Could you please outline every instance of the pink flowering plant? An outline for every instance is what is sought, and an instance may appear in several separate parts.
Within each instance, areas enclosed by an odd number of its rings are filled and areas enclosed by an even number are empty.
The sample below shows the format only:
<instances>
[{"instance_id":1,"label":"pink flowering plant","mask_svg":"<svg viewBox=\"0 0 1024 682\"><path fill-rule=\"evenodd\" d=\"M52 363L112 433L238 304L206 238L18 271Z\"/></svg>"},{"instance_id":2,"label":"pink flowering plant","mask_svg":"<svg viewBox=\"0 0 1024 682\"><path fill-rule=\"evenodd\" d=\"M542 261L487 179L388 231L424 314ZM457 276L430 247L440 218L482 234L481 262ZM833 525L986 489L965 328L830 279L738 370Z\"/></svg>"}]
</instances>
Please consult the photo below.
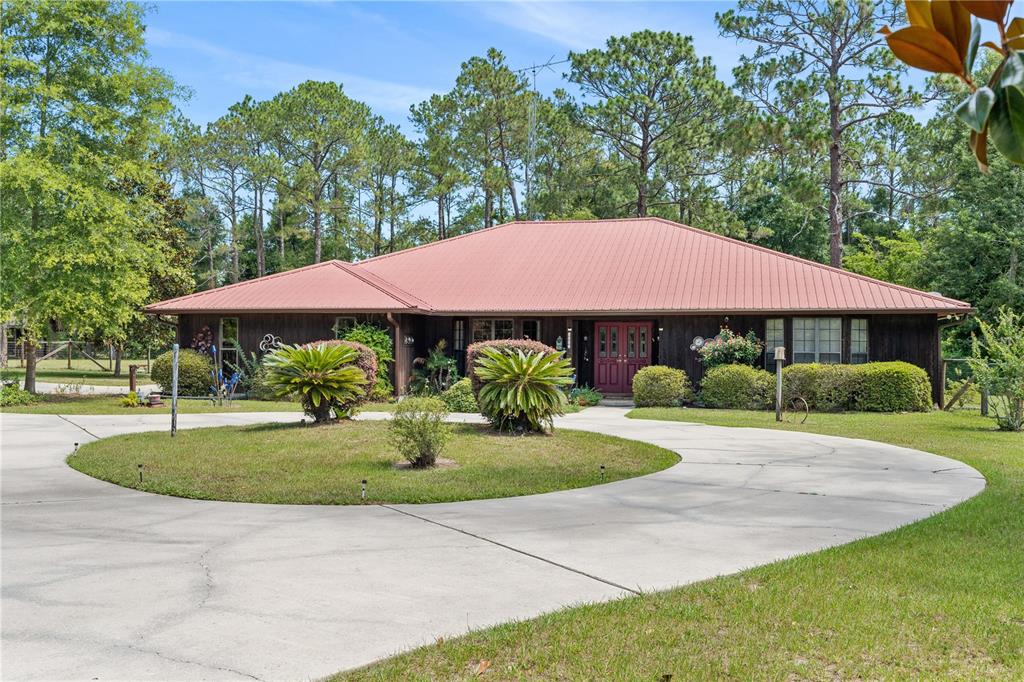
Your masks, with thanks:
<instances>
[{"instance_id":1,"label":"pink flowering plant","mask_svg":"<svg viewBox=\"0 0 1024 682\"><path fill-rule=\"evenodd\" d=\"M738 364L747 365L754 365L761 355L764 346L752 331L743 336L736 334L729 329L723 327L715 338L707 341L698 351L699 356L704 366L708 369L722 365Z\"/></svg>"}]
</instances>

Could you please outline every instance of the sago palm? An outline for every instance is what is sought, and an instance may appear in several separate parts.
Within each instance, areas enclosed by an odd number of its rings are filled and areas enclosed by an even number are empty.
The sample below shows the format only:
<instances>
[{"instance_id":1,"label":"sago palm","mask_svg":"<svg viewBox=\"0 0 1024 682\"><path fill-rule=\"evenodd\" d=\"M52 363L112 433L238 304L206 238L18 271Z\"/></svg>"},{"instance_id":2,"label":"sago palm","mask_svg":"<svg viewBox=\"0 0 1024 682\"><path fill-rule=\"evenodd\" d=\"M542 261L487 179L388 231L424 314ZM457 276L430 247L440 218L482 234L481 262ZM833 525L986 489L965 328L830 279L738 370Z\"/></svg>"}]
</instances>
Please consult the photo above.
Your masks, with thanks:
<instances>
[{"instance_id":1,"label":"sago palm","mask_svg":"<svg viewBox=\"0 0 1024 682\"><path fill-rule=\"evenodd\" d=\"M572 383L573 369L569 361L557 352L524 353L519 350L501 350L493 348L483 348L474 368L474 372L483 385L479 394L480 411L500 429L542 431L552 426L554 416L561 415L567 401L563 388Z\"/></svg>"},{"instance_id":2,"label":"sago palm","mask_svg":"<svg viewBox=\"0 0 1024 682\"><path fill-rule=\"evenodd\" d=\"M318 423L329 419L332 408L340 412L345 405L350 405L363 394L367 380L362 370L354 364L358 357L358 351L350 346L318 344L310 347L283 345L265 358L266 382L278 397L297 396L306 412Z\"/></svg>"}]
</instances>

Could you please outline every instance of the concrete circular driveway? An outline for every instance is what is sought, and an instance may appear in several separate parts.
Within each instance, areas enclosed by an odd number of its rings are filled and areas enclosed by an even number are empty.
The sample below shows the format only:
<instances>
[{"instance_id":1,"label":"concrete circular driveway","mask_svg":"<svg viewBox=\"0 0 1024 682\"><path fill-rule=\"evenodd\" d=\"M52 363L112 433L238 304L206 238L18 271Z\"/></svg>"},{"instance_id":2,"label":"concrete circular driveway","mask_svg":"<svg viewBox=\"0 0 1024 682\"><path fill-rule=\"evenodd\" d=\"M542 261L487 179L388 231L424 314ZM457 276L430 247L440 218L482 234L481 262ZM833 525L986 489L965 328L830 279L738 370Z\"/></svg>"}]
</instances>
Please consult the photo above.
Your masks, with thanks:
<instances>
[{"instance_id":1,"label":"concrete circular driveway","mask_svg":"<svg viewBox=\"0 0 1024 682\"><path fill-rule=\"evenodd\" d=\"M649 476L584 489L517 498L445 504L350 507L280 506L188 500L140 493L88 478L63 463L74 443L125 432L167 428L167 416L86 416L2 415L2 655L4 679L224 679L303 680L363 664L403 649L512 619L529 617L568 605L672 587L883 532L940 511L983 490L985 480L972 468L947 458L873 442L799 433L625 419L625 410L599 407L562 418L559 425L650 442L679 452L680 464ZM181 415L182 428L296 419L296 414Z\"/></svg>"}]
</instances>

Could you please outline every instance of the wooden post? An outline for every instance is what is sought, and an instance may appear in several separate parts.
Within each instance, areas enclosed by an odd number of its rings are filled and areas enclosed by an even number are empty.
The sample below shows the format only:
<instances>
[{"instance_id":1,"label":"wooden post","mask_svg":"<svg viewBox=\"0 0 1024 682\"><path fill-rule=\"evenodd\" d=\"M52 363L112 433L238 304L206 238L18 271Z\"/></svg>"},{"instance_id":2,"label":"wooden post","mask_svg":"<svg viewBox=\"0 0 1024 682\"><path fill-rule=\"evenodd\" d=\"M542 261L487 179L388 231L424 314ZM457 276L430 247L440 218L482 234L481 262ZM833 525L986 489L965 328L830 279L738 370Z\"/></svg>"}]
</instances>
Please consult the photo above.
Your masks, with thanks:
<instances>
[{"instance_id":1,"label":"wooden post","mask_svg":"<svg viewBox=\"0 0 1024 682\"><path fill-rule=\"evenodd\" d=\"M174 437L176 435L177 421L178 385L178 368L179 346L176 342L172 348L172 391L171 414L171 436Z\"/></svg>"},{"instance_id":2,"label":"wooden post","mask_svg":"<svg viewBox=\"0 0 1024 682\"><path fill-rule=\"evenodd\" d=\"M129 366L129 391L137 394L137 378L136 374L139 366L133 364Z\"/></svg>"},{"instance_id":3,"label":"wooden post","mask_svg":"<svg viewBox=\"0 0 1024 682\"><path fill-rule=\"evenodd\" d=\"M67 347L67 368L68 370L72 369L72 342L69 337Z\"/></svg>"},{"instance_id":4,"label":"wooden post","mask_svg":"<svg viewBox=\"0 0 1024 682\"><path fill-rule=\"evenodd\" d=\"M782 422L782 408L783 380L782 371L785 358L785 346L779 346L774 348L774 355L776 366L776 389L775 393L776 413L776 422Z\"/></svg>"}]
</instances>

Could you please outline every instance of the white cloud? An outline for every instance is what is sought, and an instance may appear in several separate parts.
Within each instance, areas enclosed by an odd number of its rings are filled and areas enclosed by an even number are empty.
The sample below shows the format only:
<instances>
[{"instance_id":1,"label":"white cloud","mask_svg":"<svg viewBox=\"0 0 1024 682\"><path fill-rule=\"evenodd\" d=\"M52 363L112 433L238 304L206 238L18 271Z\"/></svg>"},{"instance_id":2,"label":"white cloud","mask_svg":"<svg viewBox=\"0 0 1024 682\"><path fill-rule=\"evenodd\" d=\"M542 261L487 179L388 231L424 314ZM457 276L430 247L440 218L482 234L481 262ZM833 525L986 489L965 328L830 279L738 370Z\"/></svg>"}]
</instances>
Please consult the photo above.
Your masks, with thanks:
<instances>
[{"instance_id":1,"label":"white cloud","mask_svg":"<svg viewBox=\"0 0 1024 682\"><path fill-rule=\"evenodd\" d=\"M596 3L540 2L529 0L514 0L509 2L473 4L488 19L506 26L552 40L572 50L577 51L603 46L609 36L626 34L647 28L657 28L663 23L662 18L648 6Z\"/></svg>"},{"instance_id":2,"label":"white cloud","mask_svg":"<svg viewBox=\"0 0 1024 682\"><path fill-rule=\"evenodd\" d=\"M253 94L270 94L289 89L306 80L333 81L342 83L349 97L365 102L375 110L390 112L406 112L411 105L429 98L436 91L424 87L371 78L320 67L294 63L254 54L240 52L182 34L151 27L147 31L147 41L152 45L170 49L179 49L200 53L212 61L210 67L226 81L244 88L254 90Z\"/></svg>"}]
</instances>

